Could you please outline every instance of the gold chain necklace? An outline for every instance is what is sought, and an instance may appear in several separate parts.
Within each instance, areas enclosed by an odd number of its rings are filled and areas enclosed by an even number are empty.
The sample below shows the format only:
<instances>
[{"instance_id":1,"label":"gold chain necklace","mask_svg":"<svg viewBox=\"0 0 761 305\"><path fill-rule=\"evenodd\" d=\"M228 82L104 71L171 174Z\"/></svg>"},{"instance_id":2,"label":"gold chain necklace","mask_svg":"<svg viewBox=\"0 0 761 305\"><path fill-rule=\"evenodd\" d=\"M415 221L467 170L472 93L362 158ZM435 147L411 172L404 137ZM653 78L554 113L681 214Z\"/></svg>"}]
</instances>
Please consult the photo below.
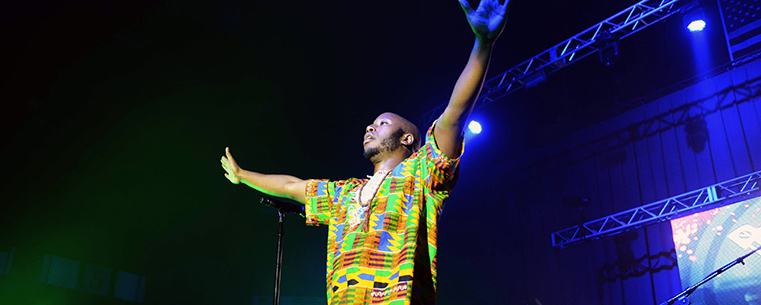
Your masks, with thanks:
<instances>
[{"instance_id":1,"label":"gold chain necklace","mask_svg":"<svg viewBox=\"0 0 761 305\"><path fill-rule=\"evenodd\" d=\"M369 205L375 197L382 183L391 172L392 171L379 171L372 176L369 181L363 184L360 188L357 195L357 200L361 206L365 208L364 214L365 214L364 220L361 225L360 232L369 232L369 227L370 219L372 210ZM363 203L362 196L362 191L368 184L373 184L371 187L374 189L370 198ZM383 178L376 178L381 176Z\"/></svg>"},{"instance_id":2,"label":"gold chain necklace","mask_svg":"<svg viewBox=\"0 0 761 305\"><path fill-rule=\"evenodd\" d=\"M392 171L377 171L370 179L370 180L363 184L359 189L357 199L361 206L365 207L369 205L375 197L381 185L386 178ZM362 195L363 191L366 186L370 186L372 190L371 196L365 200Z\"/></svg>"}]
</instances>

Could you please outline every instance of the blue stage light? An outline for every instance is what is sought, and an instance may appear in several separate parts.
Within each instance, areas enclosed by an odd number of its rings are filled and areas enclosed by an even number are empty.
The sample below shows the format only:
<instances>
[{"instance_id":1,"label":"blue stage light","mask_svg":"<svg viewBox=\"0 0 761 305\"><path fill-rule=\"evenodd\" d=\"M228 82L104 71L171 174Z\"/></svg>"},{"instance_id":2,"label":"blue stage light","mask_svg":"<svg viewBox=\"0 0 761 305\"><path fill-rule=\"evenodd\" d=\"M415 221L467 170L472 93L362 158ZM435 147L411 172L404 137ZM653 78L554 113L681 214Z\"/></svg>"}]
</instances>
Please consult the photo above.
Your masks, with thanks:
<instances>
[{"instance_id":1,"label":"blue stage light","mask_svg":"<svg viewBox=\"0 0 761 305\"><path fill-rule=\"evenodd\" d=\"M695 21L691 21L687 27L688 28L690 32L694 32L701 31L704 29L706 24L704 20L693 20Z\"/></svg>"},{"instance_id":2,"label":"blue stage light","mask_svg":"<svg viewBox=\"0 0 761 305\"><path fill-rule=\"evenodd\" d=\"M474 134L479 134L482 130L482 128L479 122L475 121L471 121L468 126L469 131Z\"/></svg>"},{"instance_id":3,"label":"blue stage light","mask_svg":"<svg viewBox=\"0 0 761 305\"><path fill-rule=\"evenodd\" d=\"M705 17L703 10L696 1L689 5L685 9L683 13L683 23L687 28L691 32L698 32L703 30L706 26Z\"/></svg>"}]
</instances>

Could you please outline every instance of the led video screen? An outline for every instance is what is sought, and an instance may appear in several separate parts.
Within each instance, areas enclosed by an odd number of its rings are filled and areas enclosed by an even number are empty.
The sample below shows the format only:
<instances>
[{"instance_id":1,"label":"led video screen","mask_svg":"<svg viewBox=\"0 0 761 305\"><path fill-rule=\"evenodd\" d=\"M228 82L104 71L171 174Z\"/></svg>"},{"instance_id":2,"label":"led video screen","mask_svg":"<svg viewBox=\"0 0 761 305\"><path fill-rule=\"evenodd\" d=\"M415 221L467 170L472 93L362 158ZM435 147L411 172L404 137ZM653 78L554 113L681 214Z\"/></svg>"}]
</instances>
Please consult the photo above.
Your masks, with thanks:
<instances>
[{"instance_id":1,"label":"led video screen","mask_svg":"<svg viewBox=\"0 0 761 305\"><path fill-rule=\"evenodd\" d=\"M761 196L749 200L683 217L671 221L681 283L683 290L697 283L716 270L761 246ZM745 265L738 264L700 287L689 299L694 304L720 304L724 305L743 304L761 304L761 250L745 259Z\"/></svg>"}]
</instances>

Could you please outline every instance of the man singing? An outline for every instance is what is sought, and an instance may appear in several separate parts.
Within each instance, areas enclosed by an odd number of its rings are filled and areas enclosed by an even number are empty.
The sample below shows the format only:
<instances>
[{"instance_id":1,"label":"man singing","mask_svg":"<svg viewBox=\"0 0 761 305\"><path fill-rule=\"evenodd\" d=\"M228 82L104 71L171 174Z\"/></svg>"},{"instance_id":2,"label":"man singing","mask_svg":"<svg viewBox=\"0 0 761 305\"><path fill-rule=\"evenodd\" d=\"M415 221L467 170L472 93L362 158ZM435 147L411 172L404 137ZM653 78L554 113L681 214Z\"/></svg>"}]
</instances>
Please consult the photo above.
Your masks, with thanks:
<instances>
[{"instance_id":1,"label":"man singing","mask_svg":"<svg viewBox=\"0 0 761 305\"><path fill-rule=\"evenodd\" d=\"M466 0L459 0L476 38L468 61L454 88L446 109L427 131L425 139L421 138L417 127L404 118L393 113L383 113L367 126L363 140L364 156L374 164L374 175L368 179L351 178L339 181L317 180L303 180L289 175L269 175L240 169L227 147L226 154L221 159L226 178L235 184L243 183L265 194L294 200L303 203L308 225L328 225L327 256L327 296L329 304L436 304L436 276L437 226L444 202L457 181L459 158L463 150L463 130L481 89L488 66L493 44L503 30L510 0L482 0L474 10Z\"/></svg>"}]
</instances>

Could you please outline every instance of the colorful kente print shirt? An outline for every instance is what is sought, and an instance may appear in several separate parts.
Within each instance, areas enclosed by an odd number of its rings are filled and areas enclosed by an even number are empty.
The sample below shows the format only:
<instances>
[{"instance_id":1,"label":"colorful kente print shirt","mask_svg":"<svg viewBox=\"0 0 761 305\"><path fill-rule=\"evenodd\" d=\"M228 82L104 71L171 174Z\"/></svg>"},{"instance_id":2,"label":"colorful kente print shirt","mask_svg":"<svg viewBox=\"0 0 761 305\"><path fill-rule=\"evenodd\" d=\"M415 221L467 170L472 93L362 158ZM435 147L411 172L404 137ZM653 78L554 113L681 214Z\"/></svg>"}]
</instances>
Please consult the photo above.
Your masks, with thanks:
<instances>
[{"instance_id":1,"label":"colorful kente print shirt","mask_svg":"<svg viewBox=\"0 0 761 305\"><path fill-rule=\"evenodd\" d=\"M426 143L414 154L395 167L382 183L368 207L359 204L359 189L368 179L351 179L339 181L308 180L306 194L306 221L308 225L328 225L327 256L327 296L329 304L435 304L437 236L437 224L445 201L456 182L459 159L450 159L439 150L433 137L435 122L426 134ZM364 224L369 213L369 223Z\"/></svg>"}]
</instances>

